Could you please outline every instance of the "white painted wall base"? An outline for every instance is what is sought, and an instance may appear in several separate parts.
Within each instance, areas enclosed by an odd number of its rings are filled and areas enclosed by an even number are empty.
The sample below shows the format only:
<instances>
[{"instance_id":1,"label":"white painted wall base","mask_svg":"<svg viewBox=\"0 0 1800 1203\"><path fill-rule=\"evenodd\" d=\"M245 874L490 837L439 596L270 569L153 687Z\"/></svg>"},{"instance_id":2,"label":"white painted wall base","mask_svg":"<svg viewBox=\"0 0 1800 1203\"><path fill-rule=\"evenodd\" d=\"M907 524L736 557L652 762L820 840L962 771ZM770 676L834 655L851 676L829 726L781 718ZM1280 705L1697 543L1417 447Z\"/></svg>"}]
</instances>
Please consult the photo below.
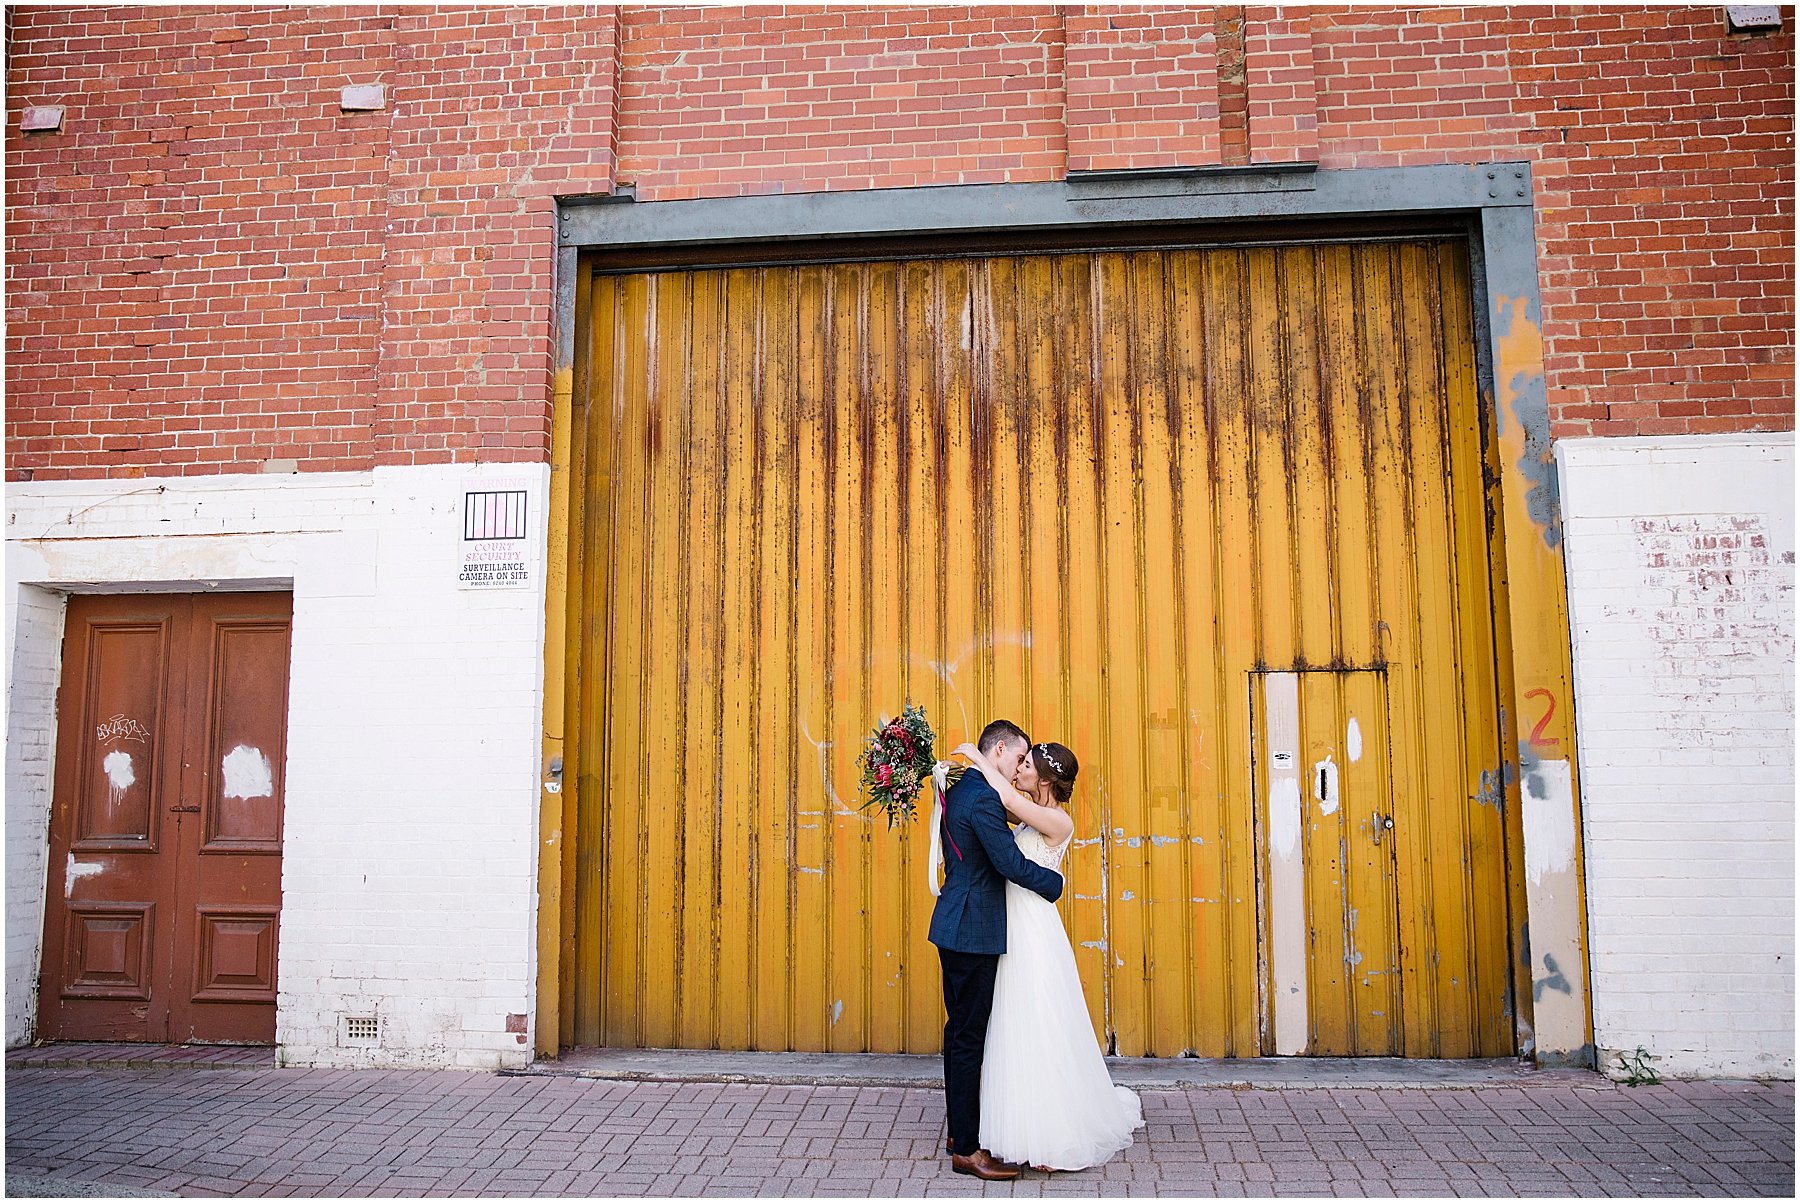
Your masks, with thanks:
<instances>
[{"instance_id":1,"label":"white painted wall base","mask_svg":"<svg viewBox=\"0 0 1800 1203\"><path fill-rule=\"evenodd\" d=\"M1559 444L1574 659L1595 1036L1603 1066L1643 1047L1664 1076L1794 1077L1794 472L1792 435L1568 440Z\"/></svg>"},{"instance_id":2,"label":"white painted wall base","mask_svg":"<svg viewBox=\"0 0 1800 1203\"><path fill-rule=\"evenodd\" d=\"M42 932L55 692L66 593L291 586L294 602L277 1037L280 1060L288 1065L501 1067L530 1061L536 950L535 854L542 705L546 464L377 469L372 473L27 483L8 487L7 1044L29 1041ZM528 588L467 590L458 586L464 489L509 481L528 492ZM346 1015L378 1018L380 1037L367 1046L345 1039Z\"/></svg>"},{"instance_id":3,"label":"white painted wall base","mask_svg":"<svg viewBox=\"0 0 1800 1203\"><path fill-rule=\"evenodd\" d=\"M28 1040L36 1007L35 986L43 928L54 739L53 724L41 719L53 712L60 675L60 652L65 604L63 596L31 585L8 589L7 635L6 852L6 1027L8 1048Z\"/></svg>"}]
</instances>

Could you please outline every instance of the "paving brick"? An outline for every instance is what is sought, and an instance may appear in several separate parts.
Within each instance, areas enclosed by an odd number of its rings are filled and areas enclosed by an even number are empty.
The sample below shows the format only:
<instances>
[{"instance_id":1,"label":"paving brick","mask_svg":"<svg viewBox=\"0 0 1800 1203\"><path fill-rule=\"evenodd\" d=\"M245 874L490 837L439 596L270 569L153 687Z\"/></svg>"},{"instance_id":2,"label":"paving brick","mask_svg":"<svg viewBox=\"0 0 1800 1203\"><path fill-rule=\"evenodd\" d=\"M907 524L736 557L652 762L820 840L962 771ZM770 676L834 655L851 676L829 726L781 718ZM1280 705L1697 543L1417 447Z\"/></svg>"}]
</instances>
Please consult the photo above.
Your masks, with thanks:
<instances>
[{"instance_id":1,"label":"paving brick","mask_svg":"<svg viewBox=\"0 0 1800 1203\"><path fill-rule=\"evenodd\" d=\"M1572 1101L1565 1092L1461 1090L1367 1092L1259 1091L1223 1100L1204 1090L1145 1093L1147 1114L1200 1116L1192 1125L1153 1124L1125 1154L1097 1170L986 1185L952 1175L941 1153L941 1099L932 1092L786 1089L732 1094L640 1083L602 1091L469 1085L461 1074L362 1075L334 1081L329 1089L278 1071L251 1072L233 1087L238 1109L260 1116L258 1129L189 1122L196 1100L216 1095L204 1072L16 1070L9 1074L8 1164L67 1178L213 1193L649 1195L1002 1197L1188 1195L1376 1196L1792 1194L1793 1089L1788 1083L1744 1092L1732 1124L1693 1121L1696 1100L1718 1097L1707 1084L1677 1085L1652 1095L1604 1085ZM590 1108L630 1110L648 1127L669 1127L730 1097L744 1131L760 1124L765 1135L726 1139L579 1134ZM853 1119L878 1108L915 1115L924 1137L874 1139ZM509 1097L504 1108L440 1107L435 1099ZM1571 1157L1586 1141L1620 1150L1605 1159ZM792 1135L826 1118L840 1122L838 1135ZM1571 1143L1557 1116L1581 1114L1581 1140ZM1208 1115L1242 1136L1211 1142ZM1278 1139L1254 1139L1243 1129L1281 1123ZM1350 1123L1311 1124L1319 1115L1361 1115ZM1764 1130L1771 1149L1742 1137Z\"/></svg>"}]
</instances>

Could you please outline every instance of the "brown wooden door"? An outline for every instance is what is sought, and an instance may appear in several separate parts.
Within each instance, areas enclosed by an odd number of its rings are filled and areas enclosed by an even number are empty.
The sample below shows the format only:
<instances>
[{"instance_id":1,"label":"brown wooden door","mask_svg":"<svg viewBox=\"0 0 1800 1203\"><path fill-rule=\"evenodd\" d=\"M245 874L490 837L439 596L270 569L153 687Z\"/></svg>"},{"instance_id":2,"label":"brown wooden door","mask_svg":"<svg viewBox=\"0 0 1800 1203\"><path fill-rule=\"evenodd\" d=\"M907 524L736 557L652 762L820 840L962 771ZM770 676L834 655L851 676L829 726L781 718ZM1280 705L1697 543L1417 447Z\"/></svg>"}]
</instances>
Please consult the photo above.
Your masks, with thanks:
<instances>
[{"instance_id":1,"label":"brown wooden door","mask_svg":"<svg viewBox=\"0 0 1800 1203\"><path fill-rule=\"evenodd\" d=\"M291 594L246 594L71 597L65 636L38 1029L40 1039L272 1044L274 1030Z\"/></svg>"}]
</instances>

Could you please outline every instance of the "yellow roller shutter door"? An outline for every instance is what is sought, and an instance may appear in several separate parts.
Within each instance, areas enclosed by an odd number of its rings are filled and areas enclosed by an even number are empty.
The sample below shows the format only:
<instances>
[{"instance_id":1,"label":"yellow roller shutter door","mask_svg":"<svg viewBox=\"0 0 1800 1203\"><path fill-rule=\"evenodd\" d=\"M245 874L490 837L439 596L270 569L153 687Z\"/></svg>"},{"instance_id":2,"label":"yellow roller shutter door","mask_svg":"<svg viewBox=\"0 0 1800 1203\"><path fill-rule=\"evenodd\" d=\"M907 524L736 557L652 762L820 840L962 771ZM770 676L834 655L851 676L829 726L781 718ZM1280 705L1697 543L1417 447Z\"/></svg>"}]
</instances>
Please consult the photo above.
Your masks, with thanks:
<instances>
[{"instance_id":1,"label":"yellow roller shutter door","mask_svg":"<svg viewBox=\"0 0 1800 1203\"><path fill-rule=\"evenodd\" d=\"M925 824L895 832L856 808L857 755L868 728L911 698L952 744L999 715L1074 748L1082 763L1063 911L1101 1043L1122 1055L1394 1054L1462 1058L1513 1052L1492 596L1466 251L1458 241L1425 239L608 273L588 267L580 282L575 472L582 483L571 568L574 835L578 848L566 1042L620 1046L935 1052L943 1024L937 961L926 937ZM1298 785L1271 761L1284 731Z\"/></svg>"}]
</instances>

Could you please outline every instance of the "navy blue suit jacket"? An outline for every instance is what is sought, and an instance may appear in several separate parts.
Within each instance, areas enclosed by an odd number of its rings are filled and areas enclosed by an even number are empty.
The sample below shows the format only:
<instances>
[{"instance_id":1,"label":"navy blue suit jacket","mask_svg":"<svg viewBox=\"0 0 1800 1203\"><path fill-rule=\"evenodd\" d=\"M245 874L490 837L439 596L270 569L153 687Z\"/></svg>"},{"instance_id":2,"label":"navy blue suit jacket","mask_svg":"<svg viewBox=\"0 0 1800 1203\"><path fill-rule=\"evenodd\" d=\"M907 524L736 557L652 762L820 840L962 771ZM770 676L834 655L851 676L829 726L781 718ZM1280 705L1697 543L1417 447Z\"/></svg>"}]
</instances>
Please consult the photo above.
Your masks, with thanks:
<instances>
[{"instance_id":1,"label":"navy blue suit jacket","mask_svg":"<svg viewBox=\"0 0 1800 1203\"><path fill-rule=\"evenodd\" d=\"M933 912L928 939L941 949L965 953L1002 954L1006 951L1005 881L1010 880L1054 902L1060 897L1064 883L1061 875L1026 858L1017 848L998 794L978 770L969 769L947 794L943 824L945 879Z\"/></svg>"}]
</instances>

